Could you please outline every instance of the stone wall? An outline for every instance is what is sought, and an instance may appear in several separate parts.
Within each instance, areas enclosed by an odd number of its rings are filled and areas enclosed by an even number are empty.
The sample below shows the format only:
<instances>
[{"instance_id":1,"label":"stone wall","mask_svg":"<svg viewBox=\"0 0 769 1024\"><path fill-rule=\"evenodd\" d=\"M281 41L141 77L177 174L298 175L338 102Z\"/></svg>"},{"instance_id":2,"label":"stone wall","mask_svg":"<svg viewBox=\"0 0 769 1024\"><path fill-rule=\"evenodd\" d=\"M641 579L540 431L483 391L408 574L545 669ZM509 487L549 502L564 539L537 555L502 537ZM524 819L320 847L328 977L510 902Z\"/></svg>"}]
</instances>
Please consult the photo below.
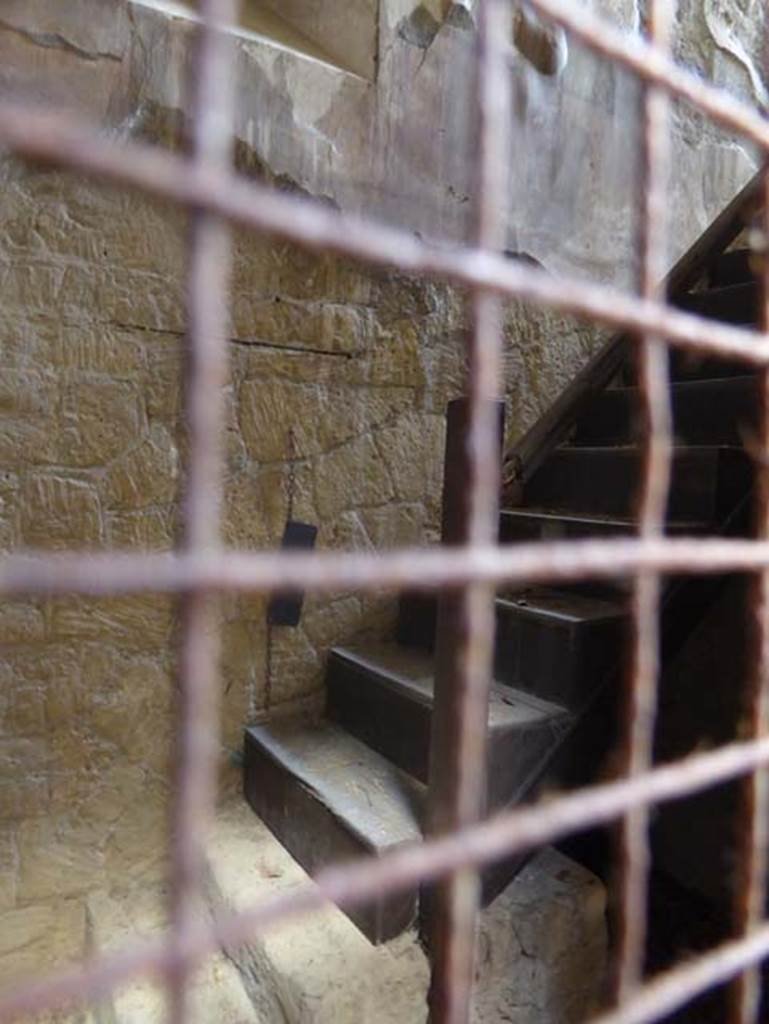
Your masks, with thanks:
<instances>
[{"instance_id":1,"label":"stone wall","mask_svg":"<svg viewBox=\"0 0 769 1024\"><path fill-rule=\"evenodd\" d=\"M3 548L168 550L176 538L185 446L182 403L184 217L170 207L61 174L5 163L0 210L2 417L0 424L0 542ZM445 403L463 389L462 299L446 287L311 255L265 239L236 235L232 313L225 527L227 544L254 549L278 544L288 513L319 525L319 547L375 549L436 539ZM174 686L174 611L171 601L151 595L107 600L77 598L6 603L0 611L4 647L0 670L0 908L80 892L115 874L154 875L162 870ZM244 171L449 241L463 237L472 203L468 150L473 26L471 5L381 0L378 75L374 83L247 35L239 42L238 160ZM620 128L632 105L617 76L572 48L553 74L540 73L523 55L516 71L522 145L516 163L509 242L552 267L621 280L630 273L628 169L596 155L628 149ZM176 146L189 22L145 3L8 1L0 14L0 85L86 114L113 131ZM393 596L343 593L309 598L298 630L274 630L268 665L264 601L237 597L224 602L222 762L238 752L243 724L261 714L318 707L326 649L364 631L387 632L393 621ZM600 340L592 330L510 305L505 358L509 435L518 435L554 399ZM747 150L682 118L677 134L691 188L677 193L678 242L694 236L743 181L751 166ZM738 56L699 28L691 31L683 55L747 94L752 90L750 47ZM705 28L722 23L725 9L713 2ZM682 4L684 27L700 7ZM748 29L758 16L742 4ZM630 23L636 8L614 12Z\"/></svg>"},{"instance_id":2,"label":"stone wall","mask_svg":"<svg viewBox=\"0 0 769 1024\"><path fill-rule=\"evenodd\" d=\"M180 213L145 199L98 188L67 175L7 168L0 222L3 309L0 317L5 386L0 456L3 468L2 536L5 548L169 550L177 534L185 436L182 419L183 271L184 222ZM250 550L278 545L288 515L319 525L319 547L373 549L426 542L437 538L445 404L463 389L462 305L449 289L355 266L244 235L236 236L224 526L227 544ZM152 595L110 599L74 598L5 604L0 615L4 639L0 821L12 828L19 855L18 899L55 889L92 885L95 871L159 867L172 723L174 610L170 599ZM319 703L326 650L366 630L385 631L393 623L393 596L342 593L308 597L299 629L274 629L268 666L264 599L240 596L224 602L222 746L225 754L239 750L243 725L265 711L269 689L273 714ZM537 321L512 308L505 367L518 395L508 417L513 433L532 420L585 357L593 336L543 314ZM83 839L88 855L62 872L53 854L57 834L64 852L70 838ZM543 366L542 338L563 339Z\"/></svg>"}]
</instances>

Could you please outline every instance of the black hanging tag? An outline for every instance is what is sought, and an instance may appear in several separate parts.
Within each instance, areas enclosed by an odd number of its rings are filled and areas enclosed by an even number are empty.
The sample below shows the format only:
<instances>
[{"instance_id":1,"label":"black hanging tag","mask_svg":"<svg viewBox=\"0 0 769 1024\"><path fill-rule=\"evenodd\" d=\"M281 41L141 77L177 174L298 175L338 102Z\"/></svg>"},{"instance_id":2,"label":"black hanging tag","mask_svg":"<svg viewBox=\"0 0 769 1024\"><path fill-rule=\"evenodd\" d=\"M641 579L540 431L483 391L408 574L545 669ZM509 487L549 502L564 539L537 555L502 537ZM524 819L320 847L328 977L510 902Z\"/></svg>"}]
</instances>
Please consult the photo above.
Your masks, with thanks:
<instances>
[{"instance_id":1,"label":"black hanging tag","mask_svg":"<svg viewBox=\"0 0 769 1024\"><path fill-rule=\"evenodd\" d=\"M273 596L268 607L267 620L270 625L295 627L299 624L305 594L301 591L287 591ZM285 527L280 549L310 550L314 548L318 531L316 526L292 520L288 520Z\"/></svg>"}]
</instances>

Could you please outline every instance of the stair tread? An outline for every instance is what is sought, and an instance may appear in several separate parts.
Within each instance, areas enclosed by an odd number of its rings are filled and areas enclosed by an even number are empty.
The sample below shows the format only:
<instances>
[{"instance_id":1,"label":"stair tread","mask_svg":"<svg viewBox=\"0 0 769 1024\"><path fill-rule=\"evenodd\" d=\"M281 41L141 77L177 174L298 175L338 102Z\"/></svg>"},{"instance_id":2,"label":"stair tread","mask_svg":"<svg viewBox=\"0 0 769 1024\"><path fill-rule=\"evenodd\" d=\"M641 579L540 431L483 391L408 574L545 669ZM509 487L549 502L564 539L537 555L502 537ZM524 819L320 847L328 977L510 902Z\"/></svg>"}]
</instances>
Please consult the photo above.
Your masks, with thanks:
<instances>
[{"instance_id":1,"label":"stair tread","mask_svg":"<svg viewBox=\"0 0 769 1024\"><path fill-rule=\"evenodd\" d=\"M521 506L517 508L503 508L499 515L510 520L521 519L534 519L553 524L561 522L576 525L595 526L599 525L613 528L618 533L632 533L637 530L638 522L635 518L604 514L594 514L587 512L570 512L565 509ZM696 532L706 529L709 524L702 521L692 520L671 520L666 525L667 532L679 533ZM580 451L586 450L580 447Z\"/></svg>"},{"instance_id":2,"label":"stair tread","mask_svg":"<svg viewBox=\"0 0 769 1024\"><path fill-rule=\"evenodd\" d=\"M547 588L534 588L526 591L500 595L496 600L503 606L513 608L521 614L553 619L559 622L577 623L621 619L627 615L626 602L620 599L612 600L581 593Z\"/></svg>"},{"instance_id":3,"label":"stair tread","mask_svg":"<svg viewBox=\"0 0 769 1024\"><path fill-rule=\"evenodd\" d=\"M723 378L699 378L688 380L671 380L669 386L672 391L684 393L695 391L706 391L714 389L741 390L755 389L756 377L755 373L747 373ZM622 394L635 395L640 394L640 387L633 385L616 385L606 389L606 393L613 395Z\"/></svg>"},{"instance_id":4,"label":"stair tread","mask_svg":"<svg viewBox=\"0 0 769 1024\"><path fill-rule=\"evenodd\" d=\"M434 660L429 653L393 643L382 642L333 648L332 654L336 657L351 661L364 670L386 678L388 684L410 698L426 706L431 706L433 698ZM566 717L570 712L562 706L496 682L492 686L489 704L489 730L496 732L541 725L544 721Z\"/></svg>"},{"instance_id":5,"label":"stair tread","mask_svg":"<svg viewBox=\"0 0 769 1024\"><path fill-rule=\"evenodd\" d=\"M383 757L339 727L328 721L315 722L288 720L249 727L246 731L246 739L256 744L311 792L367 846L376 852L421 837L419 817L425 787L397 768Z\"/></svg>"},{"instance_id":6,"label":"stair tread","mask_svg":"<svg viewBox=\"0 0 769 1024\"><path fill-rule=\"evenodd\" d=\"M755 431L758 418L758 384L756 375L743 373L726 377L705 377L693 380L673 381L669 389L673 421L673 430L678 448L708 445L741 446L745 434ZM578 420L568 440L568 448L580 448L602 444L615 446L635 441L642 436L642 394L638 386L617 386L595 395Z\"/></svg>"},{"instance_id":7,"label":"stair tread","mask_svg":"<svg viewBox=\"0 0 769 1024\"><path fill-rule=\"evenodd\" d=\"M624 442L619 444L590 444L577 447L566 444L561 445L555 449L555 453L566 453L575 455L598 454L627 454L640 455L643 450L643 444L635 442ZM678 456L690 454L699 455L723 451L731 452L736 451L740 452L743 450L739 445L724 443L685 444L673 444L673 456Z\"/></svg>"}]
</instances>

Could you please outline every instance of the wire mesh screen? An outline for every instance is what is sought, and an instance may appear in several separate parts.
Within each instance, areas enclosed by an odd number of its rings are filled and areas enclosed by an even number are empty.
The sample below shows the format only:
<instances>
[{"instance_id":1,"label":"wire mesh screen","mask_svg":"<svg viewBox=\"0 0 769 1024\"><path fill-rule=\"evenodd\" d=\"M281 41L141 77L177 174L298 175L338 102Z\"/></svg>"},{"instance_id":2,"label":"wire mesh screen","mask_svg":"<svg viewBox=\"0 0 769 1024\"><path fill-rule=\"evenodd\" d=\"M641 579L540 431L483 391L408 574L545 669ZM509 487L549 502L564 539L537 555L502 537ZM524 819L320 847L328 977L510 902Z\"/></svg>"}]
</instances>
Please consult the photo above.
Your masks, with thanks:
<instances>
[{"instance_id":1,"label":"wire mesh screen","mask_svg":"<svg viewBox=\"0 0 769 1024\"><path fill-rule=\"evenodd\" d=\"M192 146L184 156L111 141L84 123L1 101L0 145L20 157L52 163L182 204L191 211L187 275L187 420L190 438L182 547L172 554L9 555L0 562L0 591L9 595L172 593L181 597L180 701L172 850L172 916L169 934L10 991L0 999L0 1020L10 1020L76 1000L96 1000L126 981L151 974L167 983L174 1024L187 1020L190 973L212 952L332 901L344 907L415 883L442 880L444 899L432 986L432 1020L457 1024L469 1020L480 867L596 825L621 824L622 845L617 974L613 1003L599 1018L605 1024L656 1021L718 984L734 981L731 1013L743 1024L759 1020L759 962L769 954L769 925L764 920L769 676L769 495L765 473L758 473L758 530L755 540L670 538L663 531L673 451L667 361L668 346L740 360L760 370L763 410L758 465L769 461L769 317L764 309L760 331L714 323L668 306L663 281L668 261L666 200L670 158L671 99L675 97L769 152L769 126L762 114L682 69L670 57L675 8L669 0L650 0L645 38L628 37L572 0L530 0L531 7L604 56L623 64L644 82L639 289L636 295L547 273L503 257L509 126L507 103L511 4L505 0L481 2L477 71L477 182L474 238L462 250L434 248L404 231L358 219L234 176L231 157L234 96L227 26L237 21L236 0L204 0L191 84ZM469 496L461 546L382 553L252 552L225 549L220 529L231 224L295 243L462 286L468 294ZM462 637L454 652L457 685L450 710L456 742L446 771L453 784L447 827L431 838L380 857L323 869L308 884L207 924L192 913L203 883L203 848L215 797L218 646L215 598L223 593L342 589L450 589L461 595ZM638 536L620 539L496 545L501 473L494 406L501 384L501 303L508 298L522 299L628 332L638 350L646 428ZM500 584L633 578L632 668L622 738L622 771L616 779L485 818L482 791L486 707L492 670L495 590ZM659 624L661 581L667 573L754 573L757 632L748 729L739 741L657 767L652 758L660 643ZM744 781L742 872L738 888L740 935L644 983L650 812L656 806L738 778Z\"/></svg>"}]
</instances>

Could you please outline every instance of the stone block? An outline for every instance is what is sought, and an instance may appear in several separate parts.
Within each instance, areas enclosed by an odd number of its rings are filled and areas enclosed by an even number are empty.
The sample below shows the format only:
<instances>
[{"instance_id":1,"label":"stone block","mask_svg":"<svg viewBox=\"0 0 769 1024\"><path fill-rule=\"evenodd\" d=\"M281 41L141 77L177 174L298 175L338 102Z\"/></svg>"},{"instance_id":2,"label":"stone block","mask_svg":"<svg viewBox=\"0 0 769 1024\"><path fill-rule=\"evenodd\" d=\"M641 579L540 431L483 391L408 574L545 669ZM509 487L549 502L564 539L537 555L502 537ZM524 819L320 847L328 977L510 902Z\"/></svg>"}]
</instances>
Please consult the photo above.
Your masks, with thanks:
<instances>
[{"instance_id":1,"label":"stone block","mask_svg":"<svg viewBox=\"0 0 769 1024\"><path fill-rule=\"evenodd\" d=\"M38 603L27 601L5 600L0 605L0 636L2 644L16 644L40 642L45 634L45 623L42 611Z\"/></svg>"},{"instance_id":2,"label":"stone block","mask_svg":"<svg viewBox=\"0 0 769 1024\"><path fill-rule=\"evenodd\" d=\"M255 694L263 689L266 665L265 660L265 624L239 619L223 623L221 635L221 741L228 750L237 751L241 749L244 723L250 720L255 699Z\"/></svg>"},{"instance_id":3,"label":"stone block","mask_svg":"<svg viewBox=\"0 0 769 1024\"><path fill-rule=\"evenodd\" d=\"M39 903L0 912L0 989L8 989L25 980L38 980L44 972L82 959L85 954L86 940L86 926L85 907L81 900L57 898L46 903Z\"/></svg>"},{"instance_id":4,"label":"stone block","mask_svg":"<svg viewBox=\"0 0 769 1024\"><path fill-rule=\"evenodd\" d=\"M18 475L7 468L0 470L0 550L6 551L18 546L18 527L19 479ZM0 447L3 441L0 437Z\"/></svg>"},{"instance_id":5,"label":"stone block","mask_svg":"<svg viewBox=\"0 0 769 1024\"><path fill-rule=\"evenodd\" d=\"M143 389L149 417L153 420L159 420L167 424L175 424L183 410L184 378L184 340L182 336L168 333L160 335L154 334L150 336L146 348L146 357L147 371Z\"/></svg>"},{"instance_id":6,"label":"stone block","mask_svg":"<svg viewBox=\"0 0 769 1024\"><path fill-rule=\"evenodd\" d=\"M271 698L273 704L294 700L320 690L323 685L325 652L317 652L301 627L295 628L272 627L271 656L265 675L269 672L271 683ZM258 687L258 695L257 700L259 707L263 706L259 698L264 696L266 681L256 680Z\"/></svg>"},{"instance_id":7,"label":"stone block","mask_svg":"<svg viewBox=\"0 0 769 1024\"><path fill-rule=\"evenodd\" d=\"M264 298L251 292L234 292L233 297L233 336L242 344L268 345L279 350L281 346L340 354L355 354L371 343L373 323L371 311L363 307L336 304L330 301L310 302L276 296Z\"/></svg>"},{"instance_id":8,"label":"stone block","mask_svg":"<svg viewBox=\"0 0 769 1024\"><path fill-rule=\"evenodd\" d=\"M0 425L0 457L4 466L8 468L21 469L25 467L48 464L54 462L54 444L52 431L41 424L15 421Z\"/></svg>"},{"instance_id":9,"label":"stone block","mask_svg":"<svg viewBox=\"0 0 769 1024\"><path fill-rule=\"evenodd\" d=\"M302 628L317 651L325 652L332 646L354 636L361 627L362 612L360 598L356 595L349 595L329 600L327 595L311 594L306 598L302 617Z\"/></svg>"},{"instance_id":10,"label":"stone block","mask_svg":"<svg viewBox=\"0 0 769 1024\"><path fill-rule=\"evenodd\" d=\"M77 728L86 735L110 748L125 764L140 763L148 769L165 773L169 767L175 669L170 652L159 657L136 650L117 649L106 643L85 644L82 654L82 678L85 684L80 692L76 715ZM145 727L151 721L152 728Z\"/></svg>"},{"instance_id":11,"label":"stone block","mask_svg":"<svg viewBox=\"0 0 769 1024\"><path fill-rule=\"evenodd\" d=\"M478 943L478 959L473 1024L497 1024L501 1019L519 1024L578 1024L593 1017L606 995L607 965L606 893L603 885L594 875L551 847L537 853L504 892L482 913Z\"/></svg>"},{"instance_id":12,"label":"stone block","mask_svg":"<svg viewBox=\"0 0 769 1024\"><path fill-rule=\"evenodd\" d=\"M111 510L136 509L157 505L167 505L177 500L179 495L179 454L174 440L168 430L158 422L150 428L149 433L109 467L102 484L102 491L105 507Z\"/></svg>"},{"instance_id":13,"label":"stone block","mask_svg":"<svg viewBox=\"0 0 769 1024\"><path fill-rule=\"evenodd\" d=\"M97 829L71 821L67 818L47 816L41 819L30 819L20 822L16 831L19 871L18 875L17 898L19 905L31 903L73 898L79 896L100 884L104 862Z\"/></svg>"},{"instance_id":14,"label":"stone block","mask_svg":"<svg viewBox=\"0 0 769 1024\"><path fill-rule=\"evenodd\" d=\"M17 822L28 818L34 819L47 813L50 807L50 790L47 774L30 775L25 764L16 768L17 774L9 776L10 768L4 761L0 753L0 768L4 773L0 783L0 822Z\"/></svg>"},{"instance_id":15,"label":"stone block","mask_svg":"<svg viewBox=\"0 0 769 1024\"><path fill-rule=\"evenodd\" d=\"M289 483L287 467L281 463L260 469L251 467L227 480L223 510L223 535L229 546L251 549L265 548L279 543L288 514L288 489Z\"/></svg>"},{"instance_id":16,"label":"stone block","mask_svg":"<svg viewBox=\"0 0 769 1024\"><path fill-rule=\"evenodd\" d=\"M49 752L45 738L7 738L0 740L0 821L18 821L24 818L35 818L47 812L51 801L48 782Z\"/></svg>"},{"instance_id":17,"label":"stone block","mask_svg":"<svg viewBox=\"0 0 769 1024\"><path fill-rule=\"evenodd\" d=\"M0 832L0 914L15 907L16 903L16 877L18 867L13 830L5 827Z\"/></svg>"},{"instance_id":18,"label":"stone block","mask_svg":"<svg viewBox=\"0 0 769 1024\"><path fill-rule=\"evenodd\" d=\"M5 368L0 379L0 416L22 420L50 420L57 398L57 382L53 375L36 370Z\"/></svg>"},{"instance_id":19,"label":"stone block","mask_svg":"<svg viewBox=\"0 0 769 1024\"><path fill-rule=\"evenodd\" d=\"M300 920L287 922L229 952L248 982L251 1000L260 1007L263 1021L285 1021L290 1024L359 1024L364 1021L379 1024L421 1024L425 1019L424 998L427 982L427 960L413 935L404 936L386 946L373 947L340 911L330 905ZM240 910L260 900L303 884L307 876L267 830L242 799L231 800L219 811L208 848L209 876L209 899L214 909Z\"/></svg>"},{"instance_id":20,"label":"stone block","mask_svg":"<svg viewBox=\"0 0 769 1024\"><path fill-rule=\"evenodd\" d=\"M11 668L5 663L0 663L0 680L4 690L0 696L0 736L33 737L40 737L45 734L47 726L45 714L46 704L46 694L42 684L22 685L17 681Z\"/></svg>"},{"instance_id":21,"label":"stone block","mask_svg":"<svg viewBox=\"0 0 769 1024\"><path fill-rule=\"evenodd\" d=\"M44 38L47 34L61 40L61 45L81 52L81 57L86 60L109 56L117 58L122 56L129 39L127 12L120 8L108 15L99 0L74 0L64 12L52 11L45 0L8 0L3 13L4 21L21 33Z\"/></svg>"},{"instance_id":22,"label":"stone block","mask_svg":"<svg viewBox=\"0 0 769 1024\"><path fill-rule=\"evenodd\" d=\"M82 316L75 322L63 322L52 313L48 316L41 316L29 322L31 336L27 343L37 363L41 366L59 371L105 374L112 376L137 376L144 368L143 332L134 331Z\"/></svg>"},{"instance_id":23,"label":"stone block","mask_svg":"<svg viewBox=\"0 0 769 1024\"><path fill-rule=\"evenodd\" d=\"M171 550L174 546L179 530L179 509L173 506L165 508L151 508L120 512L109 512L104 516L108 546L112 548L146 551Z\"/></svg>"},{"instance_id":24,"label":"stone block","mask_svg":"<svg viewBox=\"0 0 769 1024\"><path fill-rule=\"evenodd\" d=\"M107 954L121 951L142 940L159 939L166 930L168 893L160 886L145 886L134 890L128 887L91 893L87 903L94 947L98 952ZM238 971L224 955L218 954L206 960L192 980L189 1017L191 1024L215 1022L223 1024L265 1024L264 1019L258 1015L248 996ZM163 985L143 978L125 984L110 997L110 1019L117 1024L160 1024L167 1020L167 997Z\"/></svg>"},{"instance_id":25,"label":"stone block","mask_svg":"<svg viewBox=\"0 0 769 1024\"><path fill-rule=\"evenodd\" d=\"M170 642L175 621L174 603L172 598L161 595L138 594L112 598L71 597L52 599L50 609L50 631L54 638L76 641L95 640L117 646L125 646L136 651L167 650Z\"/></svg>"},{"instance_id":26,"label":"stone block","mask_svg":"<svg viewBox=\"0 0 769 1024\"><path fill-rule=\"evenodd\" d=\"M244 381L238 397L238 410L243 437L249 456L260 463L286 459L293 450L296 458L303 458L335 450L339 446L358 437L367 430L387 422L411 404L412 396L407 389L384 389L350 388L316 382L302 383L272 379Z\"/></svg>"},{"instance_id":27,"label":"stone block","mask_svg":"<svg viewBox=\"0 0 769 1024\"><path fill-rule=\"evenodd\" d=\"M0 678L5 702L0 698L0 705L7 716L8 733L19 736L43 734L47 720L55 721L58 714L69 705L69 695L75 691L80 679L80 666L78 653L69 647L58 644L45 644L32 647L21 647L5 651L0 666ZM17 707L16 695L27 707Z\"/></svg>"},{"instance_id":28,"label":"stone block","mask_svg":"<svg viewBox=\"0 0 769 1024\"><path fill-rule=\"evenodd\" d=\"M425 519L425 510L421 504L394 503L377 508L360 510L359 516L365 530L375 550L381 550L417 546L424 541Z\"/></svg>"},{"instance_id":29,"label":"stone block","mask_svg":"<svg viewBox=\"0 0 769 1024\"><path fill-rule=\"evenodd\" d=\"M315 503L321 517L330 519L346 509L385 504L393 500L394 490L390 476L379 455L375 442L371 436L367 435L355 439L317 460L314 466L315 484Z\"/></svg>"},{"instance_id":30,"label":"stone block","mask_svg":"<svg viewBox=\"0 0 769 1024\"><path fill-rule=\"evenodd\" d=\"M430 415L408 412L375 432L377 447L389 470L397 497L402 501L426 503L435 509L440 499L442 485L445 436L445 415Z\"/></svg>"},{"instance_id":31,"label":"stone block","mask_svg":"<svg viewBox=\"0 0 769 1024\"><path fill-rule=\"evenodd\" d=\"M26 478L21 489L19 514L22 540L28 547L52 549L81 548L101 548L103 541L103 527L100 502L95 488L89 483L55 474L34 473Z\"/></svg>"},{"instance_id":32,"label":"stone block","mask_svg":"<svg viewBox=\"0 0 769 1024\"><path fill-rule=\"evenodd\" d=\"M361 428L363 421L363 405L351 395L343 401L339 392L331 392L319 384L299 384L272 379L259 381L249 380L242 385L239 397L239 413L242 433L250 457L261 463L284 460L290 451L292 434L295 452L302 457L317 454L352 438Z\"/></svg>"},{"instance_id":33,"label":"stone block","mask_svg":"<svg viewBox=\"0 0 769 1024\"><path fill-rule=\"evenodd\" d=\"M170 810L168 793L161 784L154 782L150 788L146 783L144 789L148 796L146 803L133 813L126 813L126 806L136 809L138 801L142 799L141 795L133 794L130 805L122 805L122 817L111 830L104 843L105 877L121 880L121 884L156 884L167 879L170 869L168 854L168 823ZM109 799L105 792L104 799Z\"/></svg>"},{"instance_id":34,"label":"stone block","mask_svg":"<svg viewBox=\"0 0 769 1024\"><path fill-rule=\"evenodd\" d=\"M103 466L134 445L146 426L139 392L133 383L94 377L87 377L64 386L62 390L60 420L57 432L57 462L61 465L77 467Z\"/></svg>"}]
</instances>

